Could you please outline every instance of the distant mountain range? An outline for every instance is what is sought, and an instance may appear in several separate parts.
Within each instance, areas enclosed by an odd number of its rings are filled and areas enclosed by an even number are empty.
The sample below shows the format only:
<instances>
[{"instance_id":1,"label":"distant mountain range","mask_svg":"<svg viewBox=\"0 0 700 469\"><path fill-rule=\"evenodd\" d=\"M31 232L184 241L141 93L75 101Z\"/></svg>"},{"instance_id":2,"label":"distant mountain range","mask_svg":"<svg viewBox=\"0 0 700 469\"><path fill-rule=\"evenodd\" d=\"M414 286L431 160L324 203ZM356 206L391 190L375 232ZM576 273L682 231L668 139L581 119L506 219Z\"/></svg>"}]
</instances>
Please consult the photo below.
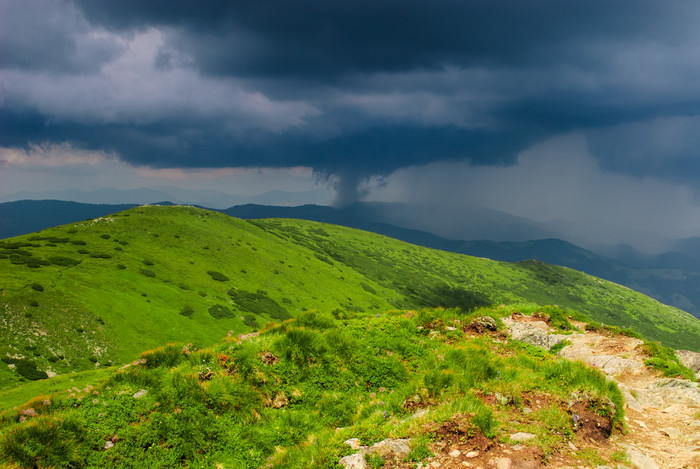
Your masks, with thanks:
<instances>
[{"instance_id":1,"label":"distant mountain range","mask_svg":"<svg viewBox=\"0 0 700 469\"><path fill-rule=\"evenodd\" d=\"M291 218L318 221L356 228L381 234L422 246L502 261L515 262L531 259L572 268L632 288L667 304L678 307L700 318L700 238L688 238L673 242L673 250L657 255L644 254L629 246L621 245L604 247L602 255L563 240L545 236L541 239L516 241L490 240L451 240L426 231L402 226L411 214L415 215L416 208L402 204L370 203L357 203L343 208L314 205L305 205L290 207L249 204L230 207L219 211L231 216L245 219L268 218ZM45 228L102 216L133 207L133 204L112 205L102 204L98 205L50 200L25 200L0 204L0 239L41 230ZM476 233L479 226L492 224L495 234L509 225L521 238L531 229L532 236L547 235L528 225L526 220L499 212L474 208L472 222Z\"/></svg>"},{"instance_id":2,"label":"distant mountain range","mask_svg":"<svg viewBox=\"0 0 700 469\"><path fill-rule=\"evenodd\" d=\"M33 192L23 191L0 198L0 202L5 202L23 200L54 200L69 201L93 204L135 204L139 205L166 201L170 201L176 204L183 204L204 206L216 209L223 209L231 206L251 203L260 204L287 205L299 205L317 203L326 203L330 201L330 197L327 191L323 189L318 189L310 191L294 192L276 190L253 196L233 195L214 190L196 190L186 189L170 186L151 188L142 188L127 190L107 188L93 191L74 190Z\"/></svg>"}]
</instances>

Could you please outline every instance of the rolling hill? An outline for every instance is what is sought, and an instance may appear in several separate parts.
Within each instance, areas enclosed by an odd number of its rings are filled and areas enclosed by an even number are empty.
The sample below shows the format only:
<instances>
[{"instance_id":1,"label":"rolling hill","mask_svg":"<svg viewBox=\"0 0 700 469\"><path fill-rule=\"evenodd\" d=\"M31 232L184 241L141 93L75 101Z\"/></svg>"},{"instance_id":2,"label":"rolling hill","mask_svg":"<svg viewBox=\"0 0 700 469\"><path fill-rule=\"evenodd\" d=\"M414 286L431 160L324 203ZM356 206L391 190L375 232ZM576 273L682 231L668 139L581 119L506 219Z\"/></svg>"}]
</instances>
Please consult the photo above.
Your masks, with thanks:
<instances>
[{"instance_id":1,"label":"rolling hill","mask_svg":"<svg viewBox=\"0 0 700 469\"><path fill-rule=\"evenodd\" d=\"M0 312L0 356L12 367L0 367L0 385L7 388L29 377L104 367L133 360L143 351L175 340L206 347L230 332L237 335L257 328L270 321L282 321L308 310L366 312L442 306L468 309L489 304L532 302L577 309L598 322L632 328L645 336L673 347L700 351L700 322L688 314L612 283L572 270L535 261L505 263L424 248L371 233L344 227L300 220L240 220L215 212L185 206L143 206L108 216L62 226L0 242L0 270L2 277Z\"/></svg>"},{"instance_id":2,"label":"rolling hill","mask_svg":"<svg viewBox=\"0 0 700 469\"><path fill-rule=\"evenodd\" d=\"M387 222L393 212L405 213L405 208L394 204L358 203L342 208L313 205L286 207L249 204L231 207L220 211L232 216L245 219L272 218L296 218L336 224L373 232L422 246L501 261L516 262L532 259L568 267L623 285L700 317L700 257L697 239L678 240L672 247L673 251L657 255L645 255L628 246L599 247L599 252L593 252L560 239L552 238L518 241L473 240L469 241L447 239L428 232L398 226ZM51 200L0 203L0 238L20 235L53 226L107 215L132 206L84 204Z\"/></svg>"}]
</instances>

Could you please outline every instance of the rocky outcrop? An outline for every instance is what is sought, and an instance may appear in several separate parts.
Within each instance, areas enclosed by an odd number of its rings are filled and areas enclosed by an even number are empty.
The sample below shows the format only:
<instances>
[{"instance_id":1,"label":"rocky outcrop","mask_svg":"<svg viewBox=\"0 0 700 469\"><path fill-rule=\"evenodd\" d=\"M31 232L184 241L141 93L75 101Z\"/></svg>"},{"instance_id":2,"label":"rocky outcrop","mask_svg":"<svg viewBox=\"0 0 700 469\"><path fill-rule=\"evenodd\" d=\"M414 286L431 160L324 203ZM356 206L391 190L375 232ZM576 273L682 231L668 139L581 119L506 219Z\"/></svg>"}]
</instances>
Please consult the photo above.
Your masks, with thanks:
<instances>
[{"instance_id":1,"label":"rocky outcrop","mask_svg":"<svg viewBox=\"0 0 700 469\"><path fill-rule=\"evenodd\" d=\"M510 318L504 318L503 322L510 330L511 337L516 340L548 350L560 342L567 339L568 335L550 334L547 333L548 326L542 321L535 323L526 323L518 322Z\"/></svg>"},{"instance_id":2,"label":"rocky outcrop","mask_svg":"<svg viewBox=\"0 0 700 469\"><path fill-rule=\"evenodd\" d=\"M410 443L410 439L396 439L390 438L381 441L369 447L365 446L360 446L360 451L352 455L346 456L339 460L339 464L347 469L365 469L367 465L365 458L365 454L378 454L385 460L394 458L398 460L402 460L407 456L411 449ZM351 447L355 447L360 442L355 438L346 441Z\"/></svg>"},{"instance_id":3,"label":"rocky outcrop","mask_svg":"<svg viewBox=\"0 0 700 469\"><path fill-rule=\"evenodd\" d=\"M700 379L700 353L690 351L682 350L678 350L674 352L676 356L683 365L691 369L696 375L697 379Z\"/></svg>"},{"instance_id":4,"label":"rocky outcrop","mask_svg":"<svg viewBox=\"0 0 700 469\"><path fill-rule=\"evenodd\" d=\"M488 331L497 331L497 325L496 321L492 317L486 316L481 316L476 318L471 322L470 327L476 331L482 333Z\"/></svg>"}]
</instances>

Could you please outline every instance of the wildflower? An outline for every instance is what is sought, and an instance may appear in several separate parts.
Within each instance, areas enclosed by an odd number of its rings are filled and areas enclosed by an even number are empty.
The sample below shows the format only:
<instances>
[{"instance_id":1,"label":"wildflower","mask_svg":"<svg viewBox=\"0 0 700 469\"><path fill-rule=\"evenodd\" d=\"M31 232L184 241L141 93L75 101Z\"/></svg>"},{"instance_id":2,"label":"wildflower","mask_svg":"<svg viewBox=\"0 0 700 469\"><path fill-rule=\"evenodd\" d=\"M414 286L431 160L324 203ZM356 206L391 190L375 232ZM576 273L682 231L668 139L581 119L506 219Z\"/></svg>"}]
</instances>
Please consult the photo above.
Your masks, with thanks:
<instances>
[{"instance_id":1,"label":"wildflower","mask_svg":"<svg viewBox=\"0 0 700 469\"><path fill-rule=\"evenodd\" d=\"M388 412L385 410L383 413L384 420L385 419L389 418L388 417Z\"/></svg>"}]
</instances>

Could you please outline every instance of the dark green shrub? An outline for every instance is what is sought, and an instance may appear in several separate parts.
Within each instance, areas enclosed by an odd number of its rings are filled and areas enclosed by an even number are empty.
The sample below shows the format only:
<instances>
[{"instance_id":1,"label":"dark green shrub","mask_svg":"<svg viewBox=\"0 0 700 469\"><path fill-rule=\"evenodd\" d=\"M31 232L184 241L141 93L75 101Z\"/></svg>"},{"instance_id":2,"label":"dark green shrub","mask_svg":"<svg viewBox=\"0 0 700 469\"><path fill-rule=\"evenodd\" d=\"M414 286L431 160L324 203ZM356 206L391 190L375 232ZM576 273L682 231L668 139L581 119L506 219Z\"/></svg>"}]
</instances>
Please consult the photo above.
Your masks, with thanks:
<instances>
[{"instance_id":1,"label":"dark green shrub","mask_svg":"<svg viewBox=\"0 0 700 469\"><path fill-rule=\"evenodd\" d=\"M108 234L103 234L99 236L103 239L110 239L111 236Z\"/></svg>"},{"instance_id":2,"label":"dark green shrub","mask_svg":"<svg viewBox=\"0 0 700 469\"><path fill-rule=\"evenodd\" d=\"M244 320L243 321L245 325L254 329L259 329L259 325L254 314L249 313L244 316Z\"/></svg>"},{"instance_id":3,"label":"dark green shrub","mask_svg":"<svg viewBox=\"0 0 700 469\"><path fill-rule=\"evenodd\" d=\"M126 268L126 266L122 264L117 264L117 268L121 270L127 269Z\"/></svg>"},{"instance_id":4,"label":"dark green shrub","mask_svg":"<svg viewBox=\"0 0 700 469\"><path fill-rule=\"evenodd\" d=\"M332 266L334 265L333 261L331 260L327 257L317 253L315 253L314 256L318 259Z\"/></svg>"},{"instance_id":5,"label":"dark green shrub","mask_svg":"<svg viewBox=\"0 0 700 469\"><path fill-rule=\"evenodd\" d=\"M424 377L424 383L429 395L435 397L439 396L454 383L454 375L451 371L435 370L429 370Z\"/></svg>"},{"instance_id":6,"label":"dark green shrub","mask_svg":"<svg viewBox=\"0 0 700 469\"><path fill-rule=\"evenodd\" d=\"M27 379L32 380L36 380L47 379L48 375L43 371L38 370L36 365L33 361L26 359L20 359L15 361L16 369L17 373Z\"/></svg>"},{"instance_id":7,"label":"dark green shrub","mask_svg":"<svg viewBox=\"0 0 700 469\"><path fill-rule=\"evenodd\" d=\"M208 271L207 273L211 276L213 280L222 282L226 282L229 281L229 278L223 274L219 272L215 271Z\"/></svg>"},{"instance_id":8,"label":"dark green shrub","mask_svg":"<svg viewBox=\"0 0 700 469\"><path fill-rule=\"evenodd\" d=\"M194 312L193 308L190 306L187 306L183 307L179 314L187 317L191 317Z\"/></svg>"},{"instance_id":9,"label":"dark green shrub","mask_svg":"<svg viewBox=\"0 0 700 469\"><path fill-rule=\"evenodd\" d=\"M147 351L141 354L141 359L145 360L144 364L146 368L155 368L160 367L171 368L176 366L184 360L185 356L182 352L183 349L181 345L171 343L153 350Z\"/></svg>"},{"instance_id":10,"label":"dark green shrub","mask_svg":"<svg viewBox=\"0 0 700 469\"><path fill-rule=\"evenodd\" d=\"M229 308L223 305L212 305L208 310L210 315L216 319L222 319L227 318L234 317L234 315Z\"/></svg>"},{"instance_id":11,"label":"dark green shrub","mask_svg":"<svg viewBox=\"0 0 700 469\"><path fill-rule=\"evenodd\" d=\"M1 441L0 452L16 465L29 468L68 467L84 467L84 462L80 455L79 448L87 433L74 418L69 416L55 420L45 417L37 417L23 425L16 427L7 433Z\"/></svg>"},{"instance_id":12,"label":"dark green shrub","mask_svg":"<svg viewBox=\"0 0 700 469\"><path fill-rule=\"evenodd\" d=\"M85 249L79 249L77 252L80 254L89 254L89 251Z\"/></svg>"},{"instance_id":13,"label":"dark green shrub","mask_svg":"<svg viewBox=\"0 0 700 469\"><path fill-rule=\"evenodd\" d=\"M360 282L360 286L366 291L369 293L374 294L376 294L377 293L375 289L374 289L369 285L363 282Z\"/></svg>"},{"instance_id":14,"label":"dark green shrub","mask_svg":"<svg viewBox=\"0 0 700 469\"><path fill-rule=\"evenodd\" d=\"M298 325L320 330L324 330L332 328L336 325L336 321L328 314L321 314L314 310L302 312L298 317L297 320Z\"/></svg>"},{"instance_id":15,"label":"dark green shrub","mask_svg":"<svg viewBox=\"0 0 700 469\"><path fill-rule=\"evenodd\" d=\"M143 260L143 264L147 266L152 266L155 264L151 261L146 259L147 260Z\"/></svg>"},{"instance_id":16,"label":"dark green shrub","mask_svg":"<svg viewBox=\"0 0 700 469\"><path fill-rule=\"evenodd\" d=\"M71 240L70 242L71 244L83 246L87 244L85 241L81 240Z\"/></svg>"},{"instance_id":17,"label":"dark green shrub","mask_svg":"<svg viewBox=\"0 0 700 469\"><path fill-rule=\"evenodd\" d=\"M39 305L37 301L35 300L31 300L29 303L30 306L34 307L38 307Z\"/></svg>"},{"instance_id":18,"label":"dark green shrub","mask_svg":"<svg viewBox=\"0 0 700 469\"><path fill-rule=\"evenodd\" d=\"M90 257L94 258L109 259L113 257L109 254L105 253L92 253L91 252Z\"/></svg>"},{"instance_id":19,"label":"dark green shrub","mask_svg":"<svg viewBox=\"0 0 700 469\"><path fill-rule=\"evenodd\" d=\"M30 285L32 289L33 289L40 292L44 291L44 287L41 284L37 283L33 283Z\"/></svg>"},{"instance_id":20,"label":"dark green shrub","mask_svg":"<svg viewBox=\"0 0 700 469\"><path fill-rule=\"evenodd\" d=\"M266 296L266 292L259 290L255 293L250 292L240 289L230 289L227 292L240 309L258 315L268 314L272 319L284 320L291 317L287 310L272 299Z\"/></svg>"},{"instance_id":21,"label":"dark green shrub","mask_svg":"<svg viewBox=\"0 0 700 469\"><path fill-rule=\"evenodd\" d=\"M62 256L54 256L49 258L50 262L55 265L64 266L73 266L77 265L81 263L81 261L73 258Z\"/></svg>"},{"instance_id":22,"label":"dark green shrub","mask_svg":"<svg viewBox=\"0 0 700 469\"><path fill-rule=\"evenodd\" d=\"M324 337L319 332L303 329L291 329L279 340L275 343L275 347L281 355L298 366L301 367L307 364L319 361L327 351L328 347Z\"/></svg>"},{"instance_id":23,"label":"dark green shrub","mask_svg":"<svg viewBox=\"0 0 700 469\"><path fill-rule=\"evenodd\" d=\"M150 278L156 277L156 273L151 270L147 269L141 269L140 272L143 275L147 277L152 277Z\"/></svg>"},{"instance_id":24,"label":"dark green shrub","mask_svg":"<svg viewBox=\"0 0 700 469\"><path fill-rule=\"evenodd\" d=\"M484 406L479 409L474 417L472 418L471 423L475 426L488 438L493 438L495 435L494 429L496 423L492 412L489 408Z\"/></svg>"}]
</instances>

